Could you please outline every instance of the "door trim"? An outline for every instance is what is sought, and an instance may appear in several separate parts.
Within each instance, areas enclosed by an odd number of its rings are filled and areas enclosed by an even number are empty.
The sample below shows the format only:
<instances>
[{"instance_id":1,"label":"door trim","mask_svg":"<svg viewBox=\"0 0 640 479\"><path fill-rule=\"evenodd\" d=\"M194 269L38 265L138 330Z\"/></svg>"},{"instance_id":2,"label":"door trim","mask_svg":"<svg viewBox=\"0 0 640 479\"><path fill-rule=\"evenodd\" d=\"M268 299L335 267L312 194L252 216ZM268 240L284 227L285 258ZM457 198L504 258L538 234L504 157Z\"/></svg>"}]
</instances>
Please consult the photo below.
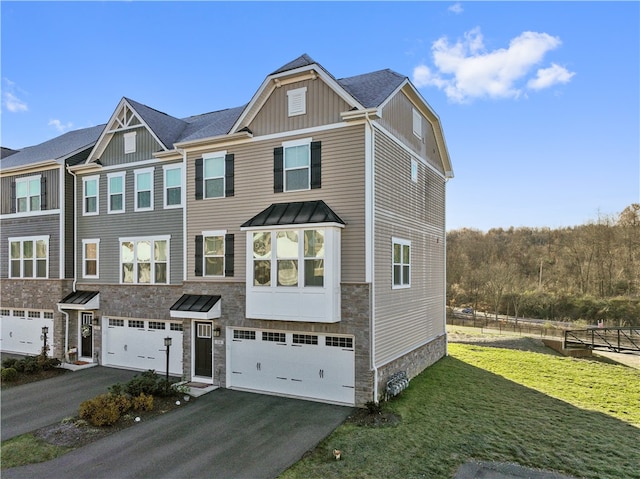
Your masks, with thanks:
<instances>
[{"instance_id":1,"label":"door trim","mask_svg":"<svg viewBox=\"0 0 640 479\"><path fill-rule=\"evenodd\" d=\"M78 343L77 347L78 351L78 360L86 361L93 363L94 361L95 341L95 337L94 322L95 316L93 311L80 311L78 319ZM81 355L82 351L82 341L83 320L85 316L90 318L91 324L90 328L91 342L91 356L87 356Z\"/></svg>"},{"instance_id":2,"label":"door trim","mask_svg":"<svg viewBox=\"0 0 640 479\"><path fill-rule=\"evenodd\" d=\"M215 343L213 334L214 326L214 322L205 320L196 319L192 319L191 324L191 345L190 343L191 350L191 381L210 384L214 384L215 368L214 370L215 362ZM212 377L195 376L196 347L197 327L197 323L210 323L212 335L211 339L212 345Z\"/></svg>"}]
</instances>

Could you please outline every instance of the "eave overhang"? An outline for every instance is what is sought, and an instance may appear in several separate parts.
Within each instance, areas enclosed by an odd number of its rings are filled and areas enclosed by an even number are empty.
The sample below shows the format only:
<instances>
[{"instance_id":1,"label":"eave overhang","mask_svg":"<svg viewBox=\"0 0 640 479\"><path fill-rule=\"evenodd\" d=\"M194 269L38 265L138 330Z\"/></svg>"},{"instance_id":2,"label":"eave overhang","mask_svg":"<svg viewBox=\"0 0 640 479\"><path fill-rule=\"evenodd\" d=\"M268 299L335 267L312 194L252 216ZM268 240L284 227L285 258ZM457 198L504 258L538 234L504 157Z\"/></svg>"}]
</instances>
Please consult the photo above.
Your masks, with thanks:
<instances>
[{"instance_id":1,"label":"eave overhang","mask_svg":"<svg viewBox=\"0 0 640 479\"><path fill-rule=\"evenodd\" d=\"M99 292L95 291L76 291L66 296L57 304L60 309L75 310L83 311L96 310L100 309L100 301Z\"/></svg>"},{"instance_id":2,"label":"eave overhang","mask_svg":"<svg viewBox=\"0 0 640 479\"><path fill-rule=\"evenodd\" d=\"M221 317L221 295L206 295L184 294L170 307L170 317L174 318L208 320L215 319Z\"/></svg>"}]
</instances>

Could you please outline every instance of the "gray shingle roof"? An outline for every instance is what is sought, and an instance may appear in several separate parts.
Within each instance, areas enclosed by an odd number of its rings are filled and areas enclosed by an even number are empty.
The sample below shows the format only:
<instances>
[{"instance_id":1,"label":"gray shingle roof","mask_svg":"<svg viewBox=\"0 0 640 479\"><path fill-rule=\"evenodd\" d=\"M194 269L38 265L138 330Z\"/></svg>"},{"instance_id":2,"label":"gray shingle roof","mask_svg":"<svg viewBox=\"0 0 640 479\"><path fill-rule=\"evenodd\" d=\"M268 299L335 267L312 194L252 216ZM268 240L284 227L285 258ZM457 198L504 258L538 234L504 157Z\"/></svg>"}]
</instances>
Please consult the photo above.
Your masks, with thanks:
<instances>
[{"instance_id":1,"label":"gray shingle roof","mask_svg":"<svg viewBox=\"0 0 640 479\"><path fill-rule=\"evenodd\" d=\"M184 121L127 98L125 98L156 135L167 149L172 149L174 143L189 124Z\"/></svg>"},{"instance_id":2,"label":"gray shingle roof","mask_svg":"<svg viewBox=\"0 0 640 479\"><path fill-rule=\"evenodd\" d=\"M314 64L318 64L313 59L306 54L304 54L299 57L288 63L272 73L271 75L273 75L281 73L298 68Z\"/></svg>"},{"instance_id":3,"label":"gray shingle roof","mask_svg":"<svg viewBox=\"0 0 640 479\"><path fill-rule=\"evenodd\" d=\"M340 79L337 82L366 108L376 107L383 103L395 89L406 80L406 77L388 69L378 71L346 78Z\"/></svg>"},{"instance_id":4,"label":"gray shingle roof","mask_svg":"<svg viewBox=\"0 0 640 479\"><path fill-rule=\"evenodd\" d=\"M191 141L216 136L223 135L229 132L231 128L246 106L242 106L190 117L184 119L188 124L184 131L176 142Z\"/></svg>"},{"instance_id":5,"label":"gray shingle roof","mask_svg":"<svg viewBox=\"0 0 640 479\"><path fill-rule=\"evenodd\" d=\"M0 169L5 169L19 167L46 161L57 161L59 162L73 154L77 153L83 150L88 150L94 145L106 125L98 125L98 126L71 131L52 139L37 145L24 148L17 153L3 159L0 164Z\"/></svg>"},{"instance_id":6,"label":"gray shingle roof","mask_svg":"<svg viewBox=\"0 0 640 479\"><path fill-rule=\"evenodd\" d=\"M282 203L273 204L250 219L241 225L241 227L260 227L265 226L288 225L322 223L331 223L346 224L323 200L313 201Z\"/></svg>"}]
</instances>

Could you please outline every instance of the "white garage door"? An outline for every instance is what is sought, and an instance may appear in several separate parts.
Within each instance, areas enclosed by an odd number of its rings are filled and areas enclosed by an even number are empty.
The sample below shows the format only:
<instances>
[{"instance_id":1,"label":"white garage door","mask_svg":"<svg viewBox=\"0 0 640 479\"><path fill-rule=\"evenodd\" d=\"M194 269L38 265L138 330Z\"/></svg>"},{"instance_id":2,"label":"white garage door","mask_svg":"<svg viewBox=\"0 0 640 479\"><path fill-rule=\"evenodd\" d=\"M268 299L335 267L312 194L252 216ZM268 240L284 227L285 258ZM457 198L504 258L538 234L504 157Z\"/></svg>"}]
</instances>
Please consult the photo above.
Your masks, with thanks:
<instances>
[{"instance_id":1,"label":"white garage door","mask_svg":"<svg viewBox=\"0 0 640 479\"><path fill-rule=\"evenodd\" d=\"M42 330L42 326L48 326L48 332L49 357L54 354L52 343L53 323L53 319L43 317L46 315L51 314L38 311L28 311L14 310L12 315L8 314L0 316L0 350L4 352L9 352L28 355L37 355L41 353L43 345ZM10 311L4 311L6 314Z\"/></svg>"},{"instance_id":2,"label":"white garage door","mask_svg":"<svg viewBox=\"0 0 640 479\"><path fill-rule=\"evenodd\" d=\"M353 338L349 337L273 331L259 331L235 329L230 332L228 355L228 380L231 387L295 396L335 403L354 405L355 401L355 359Z\"/></svg>"},{"instance_id":3,"label":"white garage door","mask_svg":"<svg viewBox=\"0 0 640 479\"><path fill-rule=\"evenodd\" d=\"M182 343L183 334L182 324L173 322L111 318L103 318L104 324L103 331L103 364L111 366L140 370L154 370L159 373L166 373L166 349L164 345L164 337L172 337L169 355L169 374L183 376L182 361L183 350Z\"/></svg>"}]
</instances>

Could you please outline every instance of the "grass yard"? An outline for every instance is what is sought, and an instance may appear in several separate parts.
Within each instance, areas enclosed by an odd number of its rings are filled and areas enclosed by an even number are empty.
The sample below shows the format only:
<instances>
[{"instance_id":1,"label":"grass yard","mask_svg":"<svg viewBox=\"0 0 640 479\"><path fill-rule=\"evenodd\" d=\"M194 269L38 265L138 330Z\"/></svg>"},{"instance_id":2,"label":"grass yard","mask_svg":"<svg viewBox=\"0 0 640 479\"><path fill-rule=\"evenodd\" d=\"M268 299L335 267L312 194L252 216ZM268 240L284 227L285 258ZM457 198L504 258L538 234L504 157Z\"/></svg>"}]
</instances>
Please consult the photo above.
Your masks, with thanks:
<instances>
[{"instance_id":1,"label":"grass yard","mask_svg":"<svg viewBox=\"0 0 640 479\"><path fill-rule=\"evenodd\" d=\"M605 479L609 478L640 479L640 371L614 364L586 359L565 358L541 347L528 347L536 341L529 338L509 339L509 348L520 342L524 351L484 345L480 342L472 344L449 343L449 355L412 380L408 389L385 407L403 418L397 426L369 427L346 422L307 456L284 473L281 478L435 478L451 479L459 466L470 459L517 463L529 467L553 470L583 478ZM342 460L334 461L332 453L333 448L342 450Z\"/></svg>"},{"instance_id":2,"label":"grass yard","mask_svg":"<svg viewBox=\"0 0 640 479\"><path fill-rule=\"evenodd\" d=\"M49 444L42 440L35 437L31 434L25 434L3 442L2 445L2 469L51 460L64 454L73 449L69 447L60 447Z\"/></svg>"}]
</instances>

